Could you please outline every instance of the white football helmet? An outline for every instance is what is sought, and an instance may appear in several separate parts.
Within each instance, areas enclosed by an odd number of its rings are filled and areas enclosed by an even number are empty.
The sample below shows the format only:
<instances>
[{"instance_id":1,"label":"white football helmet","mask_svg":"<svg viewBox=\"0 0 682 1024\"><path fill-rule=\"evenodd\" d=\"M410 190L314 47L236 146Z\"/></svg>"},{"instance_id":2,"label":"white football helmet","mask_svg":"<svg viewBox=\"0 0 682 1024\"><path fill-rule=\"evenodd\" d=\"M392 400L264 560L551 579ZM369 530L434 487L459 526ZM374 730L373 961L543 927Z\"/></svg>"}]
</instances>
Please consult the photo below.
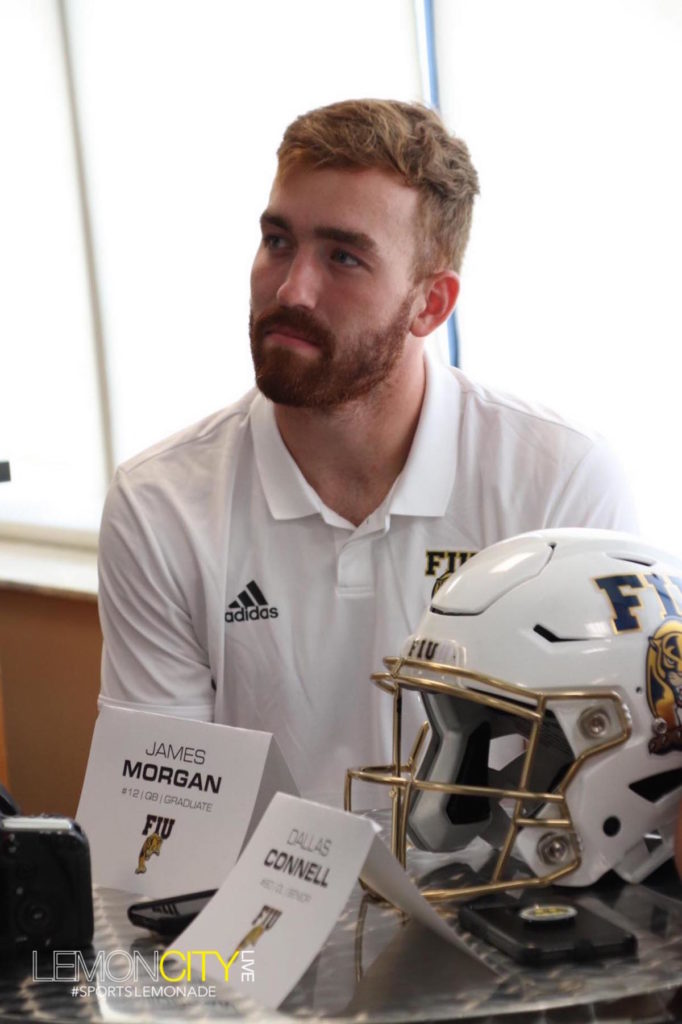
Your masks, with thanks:
<instances>
[{"instance_id":1,"label":"white football helmet","mask_svg":"<svg viewBox=\"0 0 682 1024\"><path fill-rule=\"evenodd\" d=\"M490 877L483 883L434 890L426 894L437 899L555 883L577 887L591 884L612 868L626 881L638 882L672 855L674 824L682 793L682 561L630 535L608 531L556 529L524 534L491 546L472 558L437 588L417 630L397 658L385 658L388 671L372 678L394 698L393 764L348 770L345 807L352 810L351 785L357 778L390 787L393 804L393 850L404 865L407 839L421 849L440 852L464 848L474 839L492 853ZM421 693L431 734L423 757L419 753L426 728L406 761L401 754L401 697L407 689Z\"/></svg>"}]
</instances>

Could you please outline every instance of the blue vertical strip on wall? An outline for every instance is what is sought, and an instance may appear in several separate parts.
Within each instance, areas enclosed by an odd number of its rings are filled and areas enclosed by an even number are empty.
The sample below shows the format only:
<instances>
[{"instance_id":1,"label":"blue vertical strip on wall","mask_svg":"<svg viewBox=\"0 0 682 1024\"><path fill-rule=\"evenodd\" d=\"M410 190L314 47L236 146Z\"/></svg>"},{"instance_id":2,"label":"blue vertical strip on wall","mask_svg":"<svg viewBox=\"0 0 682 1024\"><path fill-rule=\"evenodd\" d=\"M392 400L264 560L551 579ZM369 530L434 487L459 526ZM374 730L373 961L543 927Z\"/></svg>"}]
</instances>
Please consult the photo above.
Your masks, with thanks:
<instances>
[{"instance_id":1,"label":"blue vertical strip on wall","mask_svg":"<svg viewBox=\"0 0 682 1024\"><path fill-rule=\"evenodd\" d=\"M434 0L423 0L426 50L426 60L428 69L429 97L429 105L434 109L440 112L439 87L435 38ZM454 310L447 322L449 355L451 365L459 366L459 335L456 314Z\"/></svg>"},{"instance_id":2,"label":"blue vertical strip on wall","mask_svg":"<svg viewBox=\"0 0 682 1024\"><path fill-rule=\"evenodd\" d=\"M430 106L439 111L440 105L435 38L435 24L433 0L423 0L424 8L424 19L429 88L430 92L429 98Z\"/></svg>"}]
</instances>

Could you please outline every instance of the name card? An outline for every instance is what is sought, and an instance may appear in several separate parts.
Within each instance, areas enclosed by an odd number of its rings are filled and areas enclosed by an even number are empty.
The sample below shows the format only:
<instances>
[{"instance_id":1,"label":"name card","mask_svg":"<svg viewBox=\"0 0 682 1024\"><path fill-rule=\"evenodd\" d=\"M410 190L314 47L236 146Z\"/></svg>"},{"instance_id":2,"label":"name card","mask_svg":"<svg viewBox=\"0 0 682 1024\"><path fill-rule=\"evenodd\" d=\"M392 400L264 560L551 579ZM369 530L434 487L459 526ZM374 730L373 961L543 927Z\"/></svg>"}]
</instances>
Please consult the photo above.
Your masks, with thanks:
<instances>
[{"instance_id":1,"label":"name card","mask_svg":"<svg viewBox=\"0 0 682 1024\"><path fill-rule=\"evenodd\" d=\"M238 992L275 1009L293 988L323 946L346 903L360 874L377 892L455 945L463 946L461 940L425 900L377 834L380 829L372 820L281 793L274 797L242 855L209 904L167 951L185 971L193 961L200 962L212 981L227 982L228 992Z\"/></svg>"},{"instance_id":2,"label":"name card","mask_svg":"<svg viewBox=\"0 0 682 1024\"><path fill-rule=\"evenodd\" d=\"M138 711L104 707L96 722L77 818L90 842L93 882L149 896L165 896L220 886L276 791L297 794L297 787L271 734Z\"/></svg>"}]
</instances>

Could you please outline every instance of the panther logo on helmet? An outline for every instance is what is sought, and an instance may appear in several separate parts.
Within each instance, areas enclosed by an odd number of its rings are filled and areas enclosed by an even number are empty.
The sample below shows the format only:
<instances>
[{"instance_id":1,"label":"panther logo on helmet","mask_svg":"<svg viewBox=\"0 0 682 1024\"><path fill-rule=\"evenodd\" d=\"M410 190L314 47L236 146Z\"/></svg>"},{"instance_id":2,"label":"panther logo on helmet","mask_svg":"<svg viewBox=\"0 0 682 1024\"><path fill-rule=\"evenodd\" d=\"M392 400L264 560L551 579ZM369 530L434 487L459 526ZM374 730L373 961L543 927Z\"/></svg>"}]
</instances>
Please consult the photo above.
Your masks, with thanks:
<instances>
[{"instance_id":1,"label":"panther logo on helmet","mask_svg":"<svg viewBox=\"0 0 682 1024\"><path fill-rule=\"evenodd\" d=\"M650 753L664 754L673 749L682 750L682 619L668 617L649 639L646 664L648 702L654 718L654 736L649 743Z\"/></svg>"}]
</instances>

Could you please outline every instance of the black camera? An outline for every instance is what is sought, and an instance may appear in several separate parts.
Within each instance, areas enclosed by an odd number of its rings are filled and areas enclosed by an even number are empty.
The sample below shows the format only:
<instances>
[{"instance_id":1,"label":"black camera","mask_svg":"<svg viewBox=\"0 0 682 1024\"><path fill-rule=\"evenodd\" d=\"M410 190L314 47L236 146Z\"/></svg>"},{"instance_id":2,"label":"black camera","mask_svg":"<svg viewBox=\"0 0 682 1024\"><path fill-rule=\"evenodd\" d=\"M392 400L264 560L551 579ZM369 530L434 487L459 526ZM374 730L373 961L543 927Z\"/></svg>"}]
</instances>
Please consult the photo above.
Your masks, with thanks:
<instances>
[{"instance_id":1,"label":"black camera","mask_svg":"<svg viewBox=\"0 0 682 1024\"><path fill-rule=\"evenodd\" d=\"M75 822L66 817L26 816L15 814L0 818L0 955L52 949L81 949L90 945L93 933L93 912L89 846L86 836Z\"/></svg>"}]
</instances>

